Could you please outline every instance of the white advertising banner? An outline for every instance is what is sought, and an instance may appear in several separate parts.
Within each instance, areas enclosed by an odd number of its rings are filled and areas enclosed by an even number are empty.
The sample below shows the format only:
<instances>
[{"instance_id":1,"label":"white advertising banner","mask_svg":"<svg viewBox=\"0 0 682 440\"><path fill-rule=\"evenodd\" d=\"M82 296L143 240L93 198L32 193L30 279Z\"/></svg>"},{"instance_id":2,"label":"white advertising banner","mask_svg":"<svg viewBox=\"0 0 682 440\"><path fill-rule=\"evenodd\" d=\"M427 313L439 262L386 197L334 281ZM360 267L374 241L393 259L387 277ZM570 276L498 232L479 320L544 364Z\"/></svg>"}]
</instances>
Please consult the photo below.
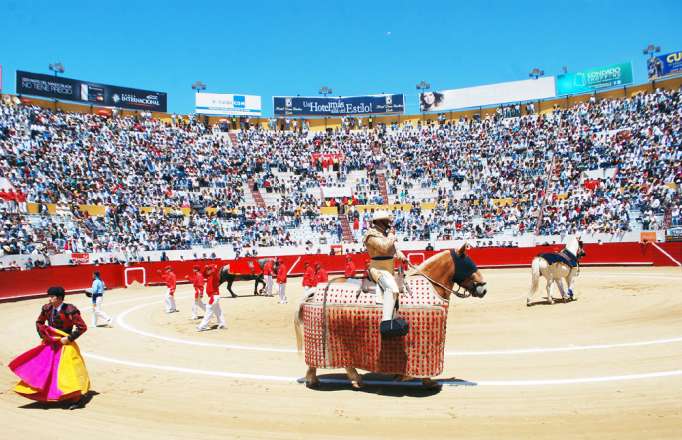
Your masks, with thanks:
<instances>
[{"instance_id":1,"label":"white advertising banner","mask_svg":"<svg viewBox=\"0 0 682 440\"><path fill-rule=\"evenodd\" d=\"M431 92L420 93L420 111L441 111L477 107L542 99L555 97L555 77L547 77L543 78L516 81L464 88Z\"/></svg>"},{"instance_id":2,"label":"white advertising banner","mask_svg":"<svg viewBox=\"0 0 682 440\"><path fill-rule=\"evenodd\" d=\"M196 113L200 114L220 116L261 116L261 97L253 95L221 94L209 93L196 93Z\"/></svg>"}]
</instances>

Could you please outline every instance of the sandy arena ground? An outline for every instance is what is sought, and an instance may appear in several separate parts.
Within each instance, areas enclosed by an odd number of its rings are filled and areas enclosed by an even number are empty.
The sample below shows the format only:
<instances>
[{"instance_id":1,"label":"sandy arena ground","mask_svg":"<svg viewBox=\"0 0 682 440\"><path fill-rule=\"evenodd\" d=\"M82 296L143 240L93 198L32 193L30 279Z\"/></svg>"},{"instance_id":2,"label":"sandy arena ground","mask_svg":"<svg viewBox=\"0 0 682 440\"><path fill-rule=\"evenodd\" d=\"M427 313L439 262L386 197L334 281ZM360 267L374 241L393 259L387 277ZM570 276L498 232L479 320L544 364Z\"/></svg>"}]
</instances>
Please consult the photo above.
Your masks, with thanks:
<instances>
[{"instance_id":1,"label":"sandy arena ground","mask_svg":"<svg viewBox=\"0 0 682 440\"><path fill-rule=\"evenodd\" d=\"M84 409L73 411L35 404L11 392L16 377L5 367L11 359L38 342L33 323L45 299L0 304L0 320L5 326L0 352L0 420L3 439L199 439L380 438L413 439L418 437L483 439L516 438L682 439L682 271L678 268L636 268L583 268L576 287L578 302L526 307L525 297L529 284L529 269L485 270L490 290L485 299L455 299L449 313L446 367L442 377L469 380L469 385L445 385L438 393L414 387L371 386L355 392L349 386L327 384L320 390L310 390L294 381L305 373L303 358L295 353L292 319L301 290L299 278L289 279L287 305L278 305L276 299L250 296L252 283L240 283L235 290L246 296L221 300L229 329L195 333L196 321L190 321L191 285L180 286L176 295L180 313L166 315L161 304L164 287L120 289L106 292L104 309L117 319L113 328L91 328L80 340L96 394ZM82 310L87 323L91 322L88 299L83 295L66 297ZM319 372L337 378L339 369Z\"/></svg>"}]
</instances>

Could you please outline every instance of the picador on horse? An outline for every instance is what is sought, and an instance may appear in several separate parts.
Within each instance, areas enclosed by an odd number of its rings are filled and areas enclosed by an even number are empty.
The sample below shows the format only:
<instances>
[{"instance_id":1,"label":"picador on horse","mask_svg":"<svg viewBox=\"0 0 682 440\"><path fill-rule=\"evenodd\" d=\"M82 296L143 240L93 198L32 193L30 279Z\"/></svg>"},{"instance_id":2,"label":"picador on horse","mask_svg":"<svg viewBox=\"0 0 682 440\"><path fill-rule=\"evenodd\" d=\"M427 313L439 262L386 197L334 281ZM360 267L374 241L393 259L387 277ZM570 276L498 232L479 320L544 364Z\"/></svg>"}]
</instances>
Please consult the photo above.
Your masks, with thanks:
<instances>
[{"instance_id":1,"label":"picador on horse","mask_svg":"<svg viewBox=\"0 0 682 440\"><path fill-rule=\"evenodd\" d=\"M407 260L404 254L395 247L396 236L392 226L391 217L387 212L377 211L373 216L372 225L368 230L363 241L370 259L368 273L370 279L384 292L380 299L383 303L381 325L382 333L386 332L393 318L396 309L395 304L398 298L399 287L394 276L396 258L401 264Z\"/></svg>"},{"instance_id":2,"label":"picador on horse","mask_svg":"<svg viewBox=\"0 0 682 440\"><path fill-rule=\"evenodd\" d=\"M439 252L405 274L402 290L394 276L394 262L406 262L405 255L396 248L396 238L389 213L379 212L373 215L372 225L363 239L369 256L369 281L338 277L311 290L295 314L295 328L299 350L305 347L305 360L308 368L305 378L306 386L313 387L320 383L316 373L317 368L344 368L353 387L362 387L363 381L356 368L389 375L397 380L421 379L424 386L437 386L431 377L439 375L443 369L446 325L451 294L464 298L471 296L482 298L487 292L485 279L466 252L467 246Z\"/></svg>"}]
</instances>

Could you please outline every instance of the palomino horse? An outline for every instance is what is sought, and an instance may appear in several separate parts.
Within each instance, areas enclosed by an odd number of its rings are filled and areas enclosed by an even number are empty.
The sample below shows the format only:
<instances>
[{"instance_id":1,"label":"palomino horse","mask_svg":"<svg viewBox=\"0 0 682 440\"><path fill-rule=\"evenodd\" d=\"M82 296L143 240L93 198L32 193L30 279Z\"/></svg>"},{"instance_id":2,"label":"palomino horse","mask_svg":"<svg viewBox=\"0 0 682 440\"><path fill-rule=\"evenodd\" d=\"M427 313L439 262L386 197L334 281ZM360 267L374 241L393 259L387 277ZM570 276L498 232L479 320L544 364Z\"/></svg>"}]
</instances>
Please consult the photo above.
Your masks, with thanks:
<instances>
[{"instance_id":1,"label":"palomino horse","mask_svg":"<svg viewBox=\"0 0 682 440\"><path fill-rule=\"evenodd\" d=\"M220 270L220 285L225 282L227 282L227 289L233 298L238 297L232 290L232 284L236 281L248 281L255 280L254 287L254 295L259 295L258 285L262 284L263 286L260 291L262 292L265 287L264 277L262 273L258 274L255 271L250 274L235 274L229 272L229 265L225 265Z\"/></svg>"},{"instance_id":2,"label":"palomino horse","mask_svg":"<svg viewBox=\"0 0 682 440\"><path fill-rule=\"evenodd\" d=\"M482 298L487 292L486 284L481 273L466 252L466 244L458 250L444 251L432 256L406 275L405 290L400 296L400 314L407 320L411 320L408 335L396 338L381 338L379 331L381 307L373 301L375 295L361 291L359 285L342 278L335 279L303 300L295 316L295 328L299 353L302 348L305 329L306 361L308 368L305 378L306 386L313 387L320 385L316 373L317 368L344 368L353 387L359 388L363 386L362 378L355 368L362 368L372 372L398 375L401 380L409 380L414 376L420 376L425 387L437 386L436 382L425 376L439 375L442 370L448 302L452 293L462 297L472 296ZM459 286L456 291L452 289L455 283ZM427 350L418 347L433 347Z\"/></svg>"},{"instance_id":3,"label":"palomino horse","mask_svg":"<svg viewBox=\"0 0 682 440\"><path fill-rule=\"evenodd\" d=\"M557 253L544 253L539 255L534 258L531 265L532 271L532 282L531 289L527 298L527 305L530 305L533 296L538 289L540 276L544 276L547 282L546 289L548 302L553 305L554 301L551 292L552 283L556 283L564 301L574 299L574 293L572 289L573 279L579 272L579 261L585 254L582 241L576 236L571 237L563 250ZM567 292L564 291L562 279L565 279L567 284Z\"/></svg>"}]
</instances>

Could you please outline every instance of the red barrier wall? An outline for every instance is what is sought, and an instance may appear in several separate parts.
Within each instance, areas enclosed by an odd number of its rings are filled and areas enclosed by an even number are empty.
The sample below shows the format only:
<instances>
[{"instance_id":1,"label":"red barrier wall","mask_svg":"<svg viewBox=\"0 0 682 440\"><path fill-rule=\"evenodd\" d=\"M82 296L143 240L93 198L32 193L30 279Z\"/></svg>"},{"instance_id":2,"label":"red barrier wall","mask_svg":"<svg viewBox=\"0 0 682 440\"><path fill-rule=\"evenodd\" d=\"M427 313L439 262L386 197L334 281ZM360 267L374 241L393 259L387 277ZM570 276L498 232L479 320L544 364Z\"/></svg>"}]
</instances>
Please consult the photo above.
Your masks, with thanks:
<instances>
[{"instance_id":1,"label":"red barrier wall","mask_svg":"<svg viewBox=\"0 0 682 440\"><path fill-rule=\"evenodd\" d=\"M56 266L40 269L35 269L27 271L0 271L0 299L44 294L50 286L60 285L68 291L82 290L92 285L92 275L95 270L99 271L106 286L110 288L123 286L122 269L121 264L104 264L102 265Z\"/></svg>"},{"instance_id":2,"label":"red barrier wall","mask_svg":"<svg viewBox=\"0 0 682 440\"><path fill-rule=\"evenodd\" d=\"M183 282L186 276L190 274L194 265L198 265L203 268L206 264L230 265L230 271L237 273L250 273L249 261L260 272L257 260L265 257L230 260L209 260L136 263L126 267L119 264L64 266L55 266L43 269L35 269L28 271L0 271L0 299L16 298L44 294L49 286L61 285L68 291L77 291L91 286L93 270L99 270L103 280L108 288L124 287L124 273L127 268L145 268L146 284L158 284L163 282L158 271L169 265L173 267L179 283ZM635 265L676 266L675 260L682 264L682 242L649 244L631 243L585 244L586 257L582 261L582 265ZM533 257L540 253L560 250L563 245L553 245L528 248L475 248L468 252L479 267L484 268L529 266ZM315 264L319 262L330 273L344 272L345 256L316 255L280 256L289 269L289 276L302 275L305 263ZM412 262L417 264L432 255L434 251L405 251ZM363 270L367 260L367 254L350 254L358 271ZM141 271L130 271L128 281L142 281ZM662 251L666 252L671 257L666 256Z\"/></svg>"}]
</instances>

